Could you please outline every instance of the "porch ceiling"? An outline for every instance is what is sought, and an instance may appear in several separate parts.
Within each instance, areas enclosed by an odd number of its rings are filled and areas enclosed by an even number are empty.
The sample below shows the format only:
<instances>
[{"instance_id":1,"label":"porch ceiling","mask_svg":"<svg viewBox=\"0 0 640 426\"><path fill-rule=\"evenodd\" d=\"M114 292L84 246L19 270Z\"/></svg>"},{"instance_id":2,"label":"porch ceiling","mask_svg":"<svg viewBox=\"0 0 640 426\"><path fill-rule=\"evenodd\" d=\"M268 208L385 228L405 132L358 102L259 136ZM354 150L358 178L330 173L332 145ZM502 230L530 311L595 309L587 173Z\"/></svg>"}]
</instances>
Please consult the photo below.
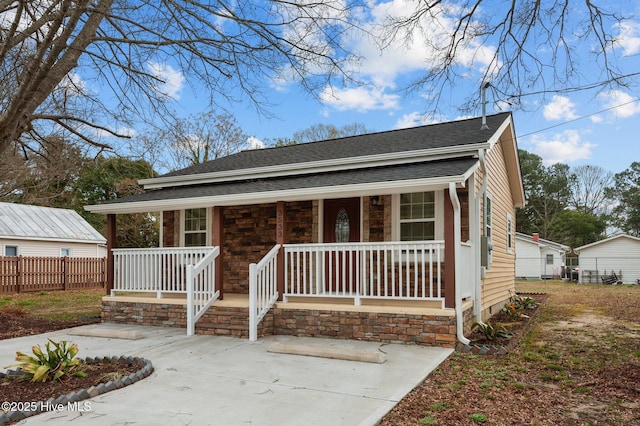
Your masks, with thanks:
<instances>
[{"instance_id":1,"label":"porch ceiling","mask_svg":"<svg viewBox=\"0 0 640 426\"><path fill-rule=\"evenodd\" d=\"M178 209L209 205L230 205L262 203L267 202L305 200L316 198L323 198L329 194L333 197L359 195L380 195L394 193L399 191L410 192L412 188L423 188L427 186L447 186L450 181L463 185L477 165L478 159L471 157L362 169L346 170L323 173L198 185L167 188L147 191L141 194L115 200L101 205L85 206L87 210L98 213L131 213Z\"/></svg>"}]
</instances>

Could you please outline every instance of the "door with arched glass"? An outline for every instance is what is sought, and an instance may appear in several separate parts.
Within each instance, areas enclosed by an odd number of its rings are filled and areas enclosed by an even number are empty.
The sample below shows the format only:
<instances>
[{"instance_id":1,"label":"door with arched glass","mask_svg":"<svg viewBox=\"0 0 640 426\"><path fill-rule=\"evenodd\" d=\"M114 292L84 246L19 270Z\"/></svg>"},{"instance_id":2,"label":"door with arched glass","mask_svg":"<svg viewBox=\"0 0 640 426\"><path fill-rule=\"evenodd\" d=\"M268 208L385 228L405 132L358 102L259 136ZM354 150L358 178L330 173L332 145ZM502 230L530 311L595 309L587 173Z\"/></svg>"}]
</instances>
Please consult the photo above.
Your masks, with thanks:
<instances>
[{"instance_id":1,"label":"door with arched glass","mask_svg":"<svg viewBox=\"0 0 640 426\"><path fill-rule=\"evenodd\" d=\"M337 243L360 242L360 197L353 198L335 199L324 200L323 220L324 236L324 243ZM325 260L325 287L328 291L337 292L344 292L355 288L355 276L356 258L355 254L347 255L343 252L338 250L327 253Z\"/></svg>"}]
</instances>

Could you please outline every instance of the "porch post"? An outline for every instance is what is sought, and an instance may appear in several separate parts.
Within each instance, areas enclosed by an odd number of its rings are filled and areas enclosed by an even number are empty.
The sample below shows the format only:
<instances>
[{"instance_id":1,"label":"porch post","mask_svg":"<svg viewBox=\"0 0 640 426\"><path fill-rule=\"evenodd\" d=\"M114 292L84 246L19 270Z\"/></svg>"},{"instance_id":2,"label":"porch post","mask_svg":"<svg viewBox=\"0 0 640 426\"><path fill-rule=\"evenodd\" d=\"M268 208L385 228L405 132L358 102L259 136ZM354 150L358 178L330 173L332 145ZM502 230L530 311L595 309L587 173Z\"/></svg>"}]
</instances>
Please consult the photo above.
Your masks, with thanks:
<instances>
[{"instance_id":1,"label":"porch post","mask_svg":"<svg viewBox=\"0 0 640 426\"><path fill-rule=\"evenodd\" d=\"M444 274L445 290L445 307L450 308L455 308L455 241L454 218L454 210L449 195L449 190L445 190L444 205L444 230L445 252L444 258L445 268Z\"/></svg>"},{"instance_id":2,"label":"porch post","mask_svg":"<svg viewBox=\"0 0 640 426\"><path fill-rule=\"evenodd\" d=\"M106 282L106 294L110 295L114 287L114 262L113 249L117 248L116 233L116 214L107 214L106 222L107 228L107 259Z\"/></svg>"},{"instance_id":3,"label":"porch post","mask_svg":"<svg viewBox=\"0 0 640 426\"><path fill-rule=\"evenodd\" d=\"M213 209L213 246L219 246L219 254L215 261L215 279L216 287L219 291L219 299L224 300L224 272L223 267L224 263L223 261L224 245L223 206L215 206Z\"/></svg>"},{"instance_id":4,"label":"porch post","mask_svg":"<svg viewBox=\"0 0 640 426\"><path fill-rule=\"evenodd\" d=\"M276 289L278 292L278 300L283 301L284 285L284 260L285 262L284 249L282 246L286 241L285 203L279 200L276 204L276 244L280 244L281 247L277 254L276 285Z\"/></svg>"}]
</instances>

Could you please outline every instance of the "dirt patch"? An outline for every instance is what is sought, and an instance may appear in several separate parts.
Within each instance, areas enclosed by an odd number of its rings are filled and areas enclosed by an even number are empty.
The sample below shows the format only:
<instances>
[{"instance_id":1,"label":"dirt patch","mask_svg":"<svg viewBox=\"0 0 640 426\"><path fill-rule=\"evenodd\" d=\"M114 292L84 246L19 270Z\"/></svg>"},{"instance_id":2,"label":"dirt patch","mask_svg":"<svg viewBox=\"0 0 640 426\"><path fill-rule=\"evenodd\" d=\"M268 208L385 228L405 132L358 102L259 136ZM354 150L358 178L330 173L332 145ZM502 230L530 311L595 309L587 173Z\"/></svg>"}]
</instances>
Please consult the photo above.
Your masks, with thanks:
<instances>
[{"instance_id":1,"label":"dirt patch","mask_svg":"<svg viewBox=\"0 0 640 426\"><path fill-rule=\"evenodd\" d=\"M456 352L442 364L394 408L382 421L381 425L547 425L640 425L640 317L640 287L583 286L553 282L524 283L518 291L546 293L550 296L531 321L518 345L505 356L490 356Z\"/></svg>"},{"instance_id":2,"label":"dirt patch","mask_svg":"<svg viewBox=\"0 0 640 426\"><path fill-rule=\"evenodd\" d=\"M67 321L41 318L29 315L24 311L17 309L2 309L0 312L0 340L18 337L41 334L47 332L59 330L92 323L99 322L99 318L89 318L85 320Z\"/></svg>"}]
</instances>

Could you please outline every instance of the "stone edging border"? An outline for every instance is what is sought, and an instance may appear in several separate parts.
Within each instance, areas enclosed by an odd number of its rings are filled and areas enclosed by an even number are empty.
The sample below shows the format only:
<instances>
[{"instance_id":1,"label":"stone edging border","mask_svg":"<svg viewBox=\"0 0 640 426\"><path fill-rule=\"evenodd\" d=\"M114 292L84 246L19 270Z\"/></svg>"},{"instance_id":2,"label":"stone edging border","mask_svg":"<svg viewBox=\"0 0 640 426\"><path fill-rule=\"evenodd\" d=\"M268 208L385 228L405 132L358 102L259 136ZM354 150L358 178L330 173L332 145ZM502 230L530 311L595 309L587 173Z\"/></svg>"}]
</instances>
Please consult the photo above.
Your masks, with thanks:
<instances>
[{"instance_id":1,"label":"stone edging border","mask_svg":"<svg viewBox=\"0 0 640 426\"><path fill-rule=\"evenodd\" d=\"M57 398L51 398L46 401L42 401L39 407L32 411L18 411L0 412L0 425L10 421L19 421L31 416L45 412L44 407L49 406L66 405L70 403L76 403L134 383L149 376L154 371L151 361L138 357L113 356L111 357L106 356L104 357L89 357L80 360L87 364L92 364L104 361L131 363L138 363L143 364L142 368L136 372L122 378L104 383L64 395ZM20 369L9 370L5 373L0 372L0 380L9 377L17 376L21 374Z\"/></svg>"},{"instance_id":2,"label":"stone edging border","mask_svg":"<svg viewBox=\"0 0 640 426\"><path fill-rule=\"evenodd\" d=\"M480 355L505 355L516 346L519 344L519 340L511 341L506 345L479 345L475 344L467 345L457 342L456 345L455 350L461 353L470 353ZM538 305L542 305L547 299L547 293L531 292L522 292L517 294L528 295L541 296L542 300ZM529 328L533 318L533 317L528 320L524 326L522 334L526 334Z\"/></svg>"}]
</instances>

